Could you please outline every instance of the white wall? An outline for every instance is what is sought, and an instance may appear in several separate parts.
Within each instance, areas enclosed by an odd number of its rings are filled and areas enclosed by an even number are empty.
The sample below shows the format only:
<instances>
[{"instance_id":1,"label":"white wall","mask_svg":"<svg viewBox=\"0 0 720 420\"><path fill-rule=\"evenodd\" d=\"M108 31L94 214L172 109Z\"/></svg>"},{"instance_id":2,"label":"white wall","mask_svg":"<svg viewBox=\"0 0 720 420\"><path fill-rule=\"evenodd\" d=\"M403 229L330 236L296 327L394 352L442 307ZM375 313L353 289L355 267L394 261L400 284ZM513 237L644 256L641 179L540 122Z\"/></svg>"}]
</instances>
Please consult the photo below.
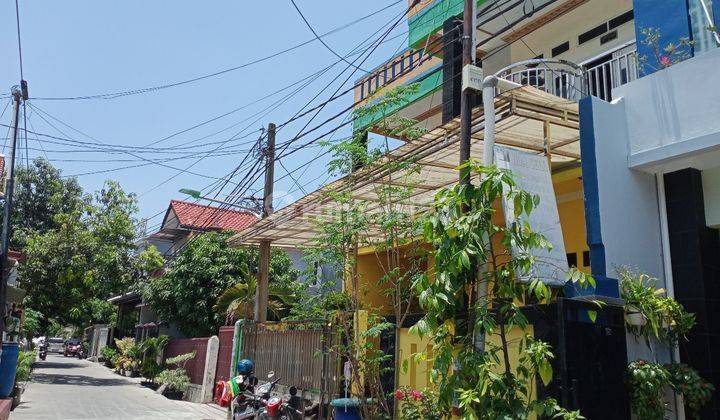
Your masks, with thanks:
<instances>
[{"instance_id":1,"label":"white wall","mask_svg":"<svg viewBox=\"0 0 720 420\"><path fill-rule=\"evenodd\" d=\"M720 166L708 169L702 171L703 194L704 196L706 222L707 226L715 228L720 228Z\"/></svg>"},{"instance_id":2,"label":"white wall","mask_svg":"<svg viewBox=\"0 0 720 420\"><path fill-rule=\"evenodd\" d=\"M631 167L654 173L674 159L692 157L720 149L720 102L717 97L720 90L720 77L717 72L720 67L720 50L714 50L637 80L614 90L613 97L622 97L625 103L625 117L627 121L630 152L629 163Z\"/></svg>"},{"instance_id":3,"label":"white wall","mask_svg":"<svg viewBox=\"0 0 720 420\"><path fill-rule=\"evenodd\" d=\"M633 0L591 0L526 36L520 41L515 42L511 47L512 62L533 58L539 54L544 54L544 58L552 58L551 49L568 40L570 44L570 50L556 57L558 59L564 59L578 64L595 57L606 51L614 50L621 45L635 39L634 21L625 23L617 28L618 38L600 46L599 37L579 45L577 36L621 14L633 9Z\"/></svg>"},{"instance_id":4,"label":"white wall","mask_svg":"<svg viewBox=\"0 0 720 420\"><path fill-rule=\"evenodd\" d=\"M598 187L601 233L605 249L607 275L614 278L617 266L630 266L657 277L663 282L663 268L658 201L655 176L632 170L627 166L628 146L627 127L625 117L625 103L621 99L611 104L592 97L593 119Z\"/></svg>"}]
</instances>

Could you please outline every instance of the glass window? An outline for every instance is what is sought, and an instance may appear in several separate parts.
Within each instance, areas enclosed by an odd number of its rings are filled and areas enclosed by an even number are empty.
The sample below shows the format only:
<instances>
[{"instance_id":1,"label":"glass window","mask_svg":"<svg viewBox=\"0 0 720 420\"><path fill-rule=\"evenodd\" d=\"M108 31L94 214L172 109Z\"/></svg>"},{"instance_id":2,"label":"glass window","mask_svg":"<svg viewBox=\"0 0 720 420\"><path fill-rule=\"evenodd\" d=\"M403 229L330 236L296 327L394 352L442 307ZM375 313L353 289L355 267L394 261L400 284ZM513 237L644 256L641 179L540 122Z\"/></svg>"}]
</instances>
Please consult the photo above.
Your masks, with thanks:
<instances>
[{"instance_id":1,"label":"glass window","mask_svg":"<svg viewBox=\"0 0 720 420\"><path fill-rule=\"evenodd\" d=\"M709 28L714 20L712 8L712 0L688 0L689 11L693 41L695 42L694 49L695 53L702 53L718 47L717 42L713 33Z\"/></svg>"}]
</instances>

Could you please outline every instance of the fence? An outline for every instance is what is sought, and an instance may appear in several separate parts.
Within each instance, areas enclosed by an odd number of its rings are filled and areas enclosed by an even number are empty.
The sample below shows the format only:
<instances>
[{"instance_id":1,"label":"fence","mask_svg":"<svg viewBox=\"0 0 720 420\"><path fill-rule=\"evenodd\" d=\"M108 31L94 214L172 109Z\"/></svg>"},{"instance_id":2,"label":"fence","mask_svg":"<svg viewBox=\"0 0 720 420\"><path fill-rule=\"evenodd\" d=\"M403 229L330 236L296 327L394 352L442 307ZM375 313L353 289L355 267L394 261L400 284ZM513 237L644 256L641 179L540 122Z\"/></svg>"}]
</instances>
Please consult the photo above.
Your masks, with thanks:
<instances>
[{"instance_id":1,"label":"fence","mask_svg":"<svg viewBox=\"0 0 720 420\"><path fill-rule=\"evenodd\" d=\"M209 338L191 338L187 339L172 339L164 350L164 355L165 359L186 353L196 351L196 356L192 359L188 361L185 367L191 379L191 384L202 385L205 372L205 365L208 342Z\"/></svg>"},{"instance_id":2,"label":"fence","mask_svg":"<svg viewBox=\"0 0 720 420\"><path fill-rule=\"evenodd\" d=\"M287 324L269 324L249 324L242 327L244 339L242 344L241 355L254 360L256 376L263 378L271 371L275 372L275 377L280 379L280 383L288 386L293 385L300 389L316 392L326 395L335 393L339 387L340 377L338 357L327 352L327 347L337 338L322 328L294 329L299 325Z\"/></svg>"}]
</instances>

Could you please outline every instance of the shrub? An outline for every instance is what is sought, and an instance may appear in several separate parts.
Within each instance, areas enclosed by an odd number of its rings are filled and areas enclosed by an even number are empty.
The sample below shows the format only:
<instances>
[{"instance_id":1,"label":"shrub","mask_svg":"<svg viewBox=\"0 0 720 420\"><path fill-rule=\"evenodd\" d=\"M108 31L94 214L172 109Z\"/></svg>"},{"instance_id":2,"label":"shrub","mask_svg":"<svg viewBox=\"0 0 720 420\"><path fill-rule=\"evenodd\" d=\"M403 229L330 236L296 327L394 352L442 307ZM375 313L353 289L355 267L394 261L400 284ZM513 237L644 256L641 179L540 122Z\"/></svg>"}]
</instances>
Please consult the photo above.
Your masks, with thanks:
<instances>
[{"instance_id":1,"label":"shrub","mask_svg":"<svg viewBox=\"0 0 720 420\"><path fill-rule=\"evenodd\" d=\"M114 357L118 354L117 350L111 347L107 346L104 346L100 352L101 358L107 363L112 363Z\"/></svg>"},{"instance_id":2,"label":"shrub","mask_svg":"<svg viewBox=\"0 0 720 420\"><path fill-rule=\"evenodd\" d=\"M20 351L18 357L18 363L16 375L15 380L17 382L24 382L30 379L31 374L35 357L35 351L30 351L26 352Z\"/></svg>"},{"instance_id":3,"label":"shrub","mask_svg":"<svg viewBox=\"0 0 720 420\"><path fill-rule=\"evenodd\" d=\"M431 390L420 391L407 387L401 387L395 391L395 397L400 407L400 420L430 420L443 419L438 405L437 395Z\"/></svg>"},{"instance_id":4,"label":"shrub","mask_svg":"<svg viewBox=\"0 0 720 420\"><path fill-rule=\"evenodd\" d=\"M193 352L182 354L166 359L165 362L168 365L174 365L179 368L184 368L187 362L192 359L196 356L196 352L194 350Z\"/></svg>"},{"instance_id":5,"label":"shrub","mask_svg":"<svg viewBox=\"0 0 720 420\"><path fill-rule=\"evenodd\" d=\"M168 369L164 370L157 375L156 379L158 383L167 387L167 389L181 392L185 392L190 386L190 378L184 368L177 368L175 369Z\"/></svg>"},{"instance_id":6,"label":"shrub","mask_svg":"<svg viewBox=\"0 0 720 420\"><path fill-rule=\"evenodd\" d=\"M142 355L142 360L140 366L140 371L143 377L147 378L149 381L154 382L156 377L164 368L164 363L157 360L160 353L169 342L169 336L165 335L160 335L162 336L148 338L140 344L140 351Z\"/></svg>"},{"instance_id":7,"label":"shrub","mask_svg":"<svg viewBox=\"0 0 720 420\"><path fill-rule=\"evenodd\" d=\"M703 406L709 402L715 389L714 386L701 377L696 370L684 364L670 364L665 366L669 374L671 384L674 391L678 393L682 394L685 405L688 411L689 418L700 418L700 411Z\"/></svg>"},{"instance_id":8,"label":"shrub","mask_svg":"<svg viewBox=\"0 0 720 420\"><path fill-rule=\"evenodd\" d=\"M670 373L661 365L643 360L638 360L631 363L628 367L628 384L630 395L631 408L638 420L655 420L664 418L665 408L664 394L666 387L670 386Z\"/></svg>"}]
</instances>

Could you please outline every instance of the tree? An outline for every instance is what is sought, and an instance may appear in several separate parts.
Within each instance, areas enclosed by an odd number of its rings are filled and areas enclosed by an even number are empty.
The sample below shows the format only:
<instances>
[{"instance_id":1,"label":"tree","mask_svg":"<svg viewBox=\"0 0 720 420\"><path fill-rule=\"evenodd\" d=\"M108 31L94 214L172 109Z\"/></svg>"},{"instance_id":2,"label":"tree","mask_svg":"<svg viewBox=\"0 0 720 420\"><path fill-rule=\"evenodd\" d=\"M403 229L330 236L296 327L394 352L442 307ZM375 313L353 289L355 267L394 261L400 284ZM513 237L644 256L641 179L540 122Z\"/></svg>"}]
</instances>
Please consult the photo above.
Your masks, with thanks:
<instances>
[{"instance_id":1,"label":"tree","mask_svg":"<svg viewBox=\"0 0 720 420\"><path fill-rule=\"evenodd\" d=\"M60 172L43 159L36 159L31 168L18 170L17 206L13 216L15 246L22 247L28 258L19 271L19 282L28 292L26 299L27 306L44 314L44 324L53 319L63 324L83 327L92 322L113 323L115 308L105 300L111 295L126 292L136 279L160 266L161 260L157 252L150 249L138 254L135 243L137 203L134 194L125 193L115 181L109 181L93 196L85 194L74 178L62 178Z\"/></svg>"},{"instance_id":2,"label":"tree","mask_svg":"<svg viewBox=\"0 0 720 420\"><path fill-rule=\"evenodd\" d=\"M354 119L380 115L372 129L383 134L381 147L368 148L368 129L356 131L351 139L329 146L333 156L327 167L331 175L345 177L345 185L341 190L328 192L326 199L333 204L331 216L318 219L318 232L310 255L318 264L328 264L338 268L337 276L345 280L350 299L345 307L353 311L368 310L368 329L364 332L354 331L350 322L335 322L346 343L334 349L352 364L354 388L361 395L370 394L370 400L361 398L361 410L366 418L387 417L392 415L392 408L387 402L388 390L383 388L382 376L394 370L394 382L398 384L399 370L387 367L400 360L400 330L412 308L417 306L417 296L411 284L425 271L424 249L415 243L421 232L421 225L405 204L414 195L420 169L416 163L383 157L390 152L389 137L400 138L410 141L418 139L425 131L416 127L417 121L388 113L397 106L408 102L408 96L417 91L419 85L408 85L383 92L383 96L367 106L354 110ZM381 271L377 284L388 301L392 316L388 317L363 302L364 290L358 270L358 249L369 245ZM356 168L370 164L382 176L374 177L372 183L377 205L369 207L366 200L356 198L355 192L366 180L356 173ZM395 355L385 354L376 344L380 334L393 330L395 339ZM325 305L327 301L319 299L316 304ZM309 312L318 313L312 307Z\"/></svg>"},{"instance_id":3,"label":"tree","mask_svg":"<svg viewBox=\"0 0 720 420\"><path fill-rule=\"evenodd\" d=\"M529 323L522 310L522 304L531 301L548 302L552 297L552 292L535 274L534 266L539 262L534 256L534 250L552 247L542 235L533 231L525 220L538 203L539 198L517 188L511 173L494 167L484 167L473 161L459 167L481 178L479 185L459 185L444 189L437 195L433 210L425 221L425 239L432 245L435 264L434 280L424 275L415 284L425 316L410 330L421 335L429 335L433 343L433 364L432 377L438 390L441 409L448 413L456 397L464 419L525 419L531 415L579 419L579 412L567 412L551 399L539 399L531 388L538 376L546 386L551 381L553 352L549 344L534 338L528 329ZM514 203L515 215L506 226L493 223L494 205L502 198ZM582 286L595 283L591 277L574 270L570 278ZM485 352L476 352L475 341L477 336L497 338L499 345L485 339ZM508 337L511 331L519 332L521 338L511 345Z\"/></svg>"},{"instance_id":4,"label":"tree","mask_svg":"<svg viewBox=\"0 0 720 420\"><path fill-rule=\"evenodd\" d=\"M175 323L182 332L189 336L205 336L216 333L218 328L225 323L226 315L213 309L218 299L229 287L239 283L244 284L257 272L258 254L256 250L230 247L227 242L233 232L211 232L201 234L189 242L164 276L151 279L143 290L143 296L163 321ZM271 281L279 284L294 281L295 277L291 274L289 257L279 258L278 253L274 251L270 271Z\"/></svg>"},{"instance_id":5,"label":"tree","mask_svg":"<svg viewBox=\"0 0 720 420\"><path fill-rule=\"evenodd\" d=\"M13 234L10 246L14 249L21 249L25 247L28 236L35 232L44 232L58 228L59 226L56 216L78 210L85 210L90 200L89 196L84 193L76 178L62 178L59 170L53 167L50 162L42 158L36 158L30 167L26 168L22 167L16 169L16 182L13 200L14 210L12 218Z\"/></svg>"},{"instance_id":6,"label":"tree","mask_svg":"<svg viewBox=\"0 0 720 420\"><path fill-rule=\"evenodd\" d=\"M94 278L99 296L106 296L126 290L133 284L135 272L133 262L138 223L133 217L138 211L136 195L132 193L128 194L124 192L118 183L114 181L107 181L101 190L95 194L95 205L90 208L88 219L88 226L96 240L92 257Z\"/></svg>"}]
</instances>

